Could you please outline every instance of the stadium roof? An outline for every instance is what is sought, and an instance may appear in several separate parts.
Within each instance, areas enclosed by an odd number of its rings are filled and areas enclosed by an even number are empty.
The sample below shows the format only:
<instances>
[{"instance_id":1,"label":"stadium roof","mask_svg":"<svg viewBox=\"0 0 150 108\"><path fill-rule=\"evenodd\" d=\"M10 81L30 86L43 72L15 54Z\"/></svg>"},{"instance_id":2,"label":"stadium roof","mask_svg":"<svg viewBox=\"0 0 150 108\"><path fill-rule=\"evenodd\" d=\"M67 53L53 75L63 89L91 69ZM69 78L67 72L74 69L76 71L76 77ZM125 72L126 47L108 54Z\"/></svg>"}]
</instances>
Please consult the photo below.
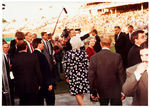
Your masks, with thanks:
<instances>
[{"instance_id":1,"label":"stadium roof","mask_svg":"<svg viewBox=\"0 0 150 108\"><path fill-rule=\"evenodd\" d=\"M88 3L83 7L81 8L86 9L88 9L86 8L94 10L97 9L102 9L116 7L121 6L128 5L141 4L145 2L104 2L100 3L102 2L96 2L98 3L94 2L92 3Z\"/></svg>"}]
</instances>

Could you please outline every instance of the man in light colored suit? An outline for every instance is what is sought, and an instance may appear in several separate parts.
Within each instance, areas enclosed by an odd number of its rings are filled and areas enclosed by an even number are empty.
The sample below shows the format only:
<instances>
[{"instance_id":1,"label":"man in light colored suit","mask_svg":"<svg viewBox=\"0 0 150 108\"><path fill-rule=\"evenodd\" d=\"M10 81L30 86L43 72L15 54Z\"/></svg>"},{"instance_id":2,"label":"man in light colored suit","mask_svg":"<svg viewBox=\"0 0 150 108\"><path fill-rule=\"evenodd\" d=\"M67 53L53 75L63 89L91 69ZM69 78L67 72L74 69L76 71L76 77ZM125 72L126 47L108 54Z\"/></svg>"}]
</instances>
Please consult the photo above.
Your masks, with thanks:
<instances>
[{"instance_id":1,"label":"man in light colored suit","mask_svg":"<svg viewBox=\"0 0 150 108\"><path fill-rule=\"evenodd\" d=\"M136 105L141 105L143 106L148 105L148 70L147 72L148 64L148 44L147 42L143 42L145 43L141 44L140 49L140 54L142 62L127 69L126 74L127 72L127 78L123 86L123 93L127 96L133 96L133 103L131 104Z\"/></svg>"}]
</instances>

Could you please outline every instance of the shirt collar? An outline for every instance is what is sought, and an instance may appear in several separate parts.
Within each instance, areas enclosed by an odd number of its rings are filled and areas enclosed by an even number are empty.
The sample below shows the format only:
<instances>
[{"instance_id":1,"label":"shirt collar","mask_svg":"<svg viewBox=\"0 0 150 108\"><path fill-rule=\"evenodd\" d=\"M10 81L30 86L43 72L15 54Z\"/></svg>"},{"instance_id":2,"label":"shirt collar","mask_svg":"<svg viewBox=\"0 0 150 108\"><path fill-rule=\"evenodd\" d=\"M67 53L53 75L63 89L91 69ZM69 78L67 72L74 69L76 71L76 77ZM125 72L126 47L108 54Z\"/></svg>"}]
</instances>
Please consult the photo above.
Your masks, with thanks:
<instances>
[{"instance_id":1,"label":"shirt collar","mask_svg":"<svg viewBox=\"0 0 150 108\"><path fill-rule=\"evenodd\" d=\"M119 36L121 32L117 35Z\"/></svg>"},{"instance_id":2,"label":"shirt collar","mask_svg":"<svg viewBox=\"0 0 150 108\"><path fill-rule=\"evenodd\" d=\"M41 50L37 48L34 50L39 50L37 51L41 52Z\"/></svg>"},{"instance_id":3,"label":"shirt collar","mask_svg":"<svg viewBox=\"0 0 150 108\"><path fill-rule=\"evenodd\" d=\"M111 50L109 48L105 47L101 48L104 49Z\"/></svg>"},{"instance_id":4,"label":"shirt collar","mask_svg":"<svg viewBox=\"0 0 150 108\"><path fill-rule=\"evenodd\" d=\"M6 53L3 52L3 55L6 56Z\"/></svg>"}]
</instances>

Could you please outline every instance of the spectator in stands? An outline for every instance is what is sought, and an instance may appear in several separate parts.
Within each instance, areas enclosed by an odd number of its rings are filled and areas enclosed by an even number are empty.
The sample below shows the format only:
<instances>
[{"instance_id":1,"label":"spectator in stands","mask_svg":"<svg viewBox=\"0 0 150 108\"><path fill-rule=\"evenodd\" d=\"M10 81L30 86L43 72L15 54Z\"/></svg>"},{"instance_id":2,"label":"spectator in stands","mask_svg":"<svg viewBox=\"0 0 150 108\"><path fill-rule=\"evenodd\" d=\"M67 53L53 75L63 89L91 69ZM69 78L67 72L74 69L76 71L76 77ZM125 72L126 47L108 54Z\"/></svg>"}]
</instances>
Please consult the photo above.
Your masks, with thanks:
<instances>
[{"instance_id":1,"label":"spectator in stands","mask_svg":"<svg viewBox=\"0 0 150 108\"><path fill-rule=\"evenodd\" d=\"M143 30L138 30L132 33L132 38L131 39L133 44L134 44L130 50L128 54L128 67L135 65L141 62L140 54L139 49L140 51L140 45L144 42L146 41L147 37L144 32Z\"/></svg>"},{"instance_id":2,"label":"spectator in stands","mask_svg":"<svg viewBox=\"0 0 150 108\"><path fill-rule=\"evenodd\" d=\"M132 103L133 105L146 106L148 105L148 69L147 71L148 67L148 42L145 42L140 45L140 55L142 62L131 67L127 69L127 78L123 86L123 91L126 96L133 96L133 103Z\"/></svg>"},{"instance_id":3,"label":"spectator in stands","mask_svg":"<svg viewBox=\"0 0 150 108\"><path fill-rule=\"evenodd\" d=\"M89 83L87 77L88 66L89 64L88 56L84 50L80 50L81 45L81 41L80 38L76 37L72 37L70 41L70 42L72 46L72 50L70 50L65 53L64 60L64 69L66 76L66 81L69 83L70 93L75 96L78 103L78 105L83 105L83 102L84 94L88 92L89 88Z\"/></svg>"}]
</instances>

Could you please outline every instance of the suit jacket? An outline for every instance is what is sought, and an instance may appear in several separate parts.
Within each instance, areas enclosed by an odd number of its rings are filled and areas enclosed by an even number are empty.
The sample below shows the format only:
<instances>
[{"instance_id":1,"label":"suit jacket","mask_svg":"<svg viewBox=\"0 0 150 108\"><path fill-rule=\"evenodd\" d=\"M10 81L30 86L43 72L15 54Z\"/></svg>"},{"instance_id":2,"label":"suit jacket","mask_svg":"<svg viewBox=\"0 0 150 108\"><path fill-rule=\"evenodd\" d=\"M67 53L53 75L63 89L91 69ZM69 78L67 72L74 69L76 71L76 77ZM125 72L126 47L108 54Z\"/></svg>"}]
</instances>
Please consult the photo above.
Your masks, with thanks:
<instances>
[{"instance_id":1,"label":"suit jacket","mask_svg":"<svg viewBox=\"0 0 150 108\"><path fill-rule=\"evenodd\" d=\"M96 41L94 47L93 47L96 52L98 52L102 49L100 45L100 41L101 41L99 36L97 34L95 37Z\"/></svg>"},{"instance_id":2,"label":"suit jacket","mask_svg":"<svg viewBox=\"0 0 150 108\"><path fill-rule=\"evenodd\" d=\"M25 52L19 52L17 55L16 54L12 60L12 69L15 79L16 83L15 84L16 89L15 92L16 90L16 95L20 97L20 96L24 96L26 94L36 94L38 91L38 87L42 85L42 79L41 75L39 62L37 56L35 56L29 53Z\"/></svg>"},{"instance_id":3,"label":"suit jacket","mask_svg":"<svg viewBox=\"0 0 150 108\"><path fill-rule=\"evenodd\" d=\"M127 37L128 49L128 53L130 49L133 45L134 45L131 41L129 37L129 33L127 33L126 37Z\"/></svg>"},{"instance_id":4,"label":"suit jacket","mask_svg":"<svg viewBox=\"0 0 150 108\"><path fill-rule=\"evenodd\" d=\"M52 71L53 65L53 54L52 56L53 52L52 47L51 48L51 54L50 54L48 49L47 48L46 44L44 42L44 50L43 48L42 52L45 56L49 64L50 70L51 71ZM49 44L51 47L50 41Z\"/></svg>"},{"instance_id":5,"label":"suit jacket","mask_svg":"<svg viewBox=\"0 0 150 108\"><path fill-rule=\"evenodd\" d=\"M123 86L123 93L127 96L133 96L133 105L148 105L148 76L147 71L144 72L141 77L139 81L137 81L137 80L134 73L136 69L139 64L135 65L127 69L126 74L127 72L127 78Z\"/></svg>"},{"instance_id":6,"label":"suit jacket","mask_svg":"<svg viewBox=\"0 0 150 108\"><path fill-rule=\"evenodd\" d=\"M119 37L120 38L116 38L118 37L116 34L115 37L115 47L116 53L119 53L122 57L124 65L125 68L127 66L127 62L128 50L128 43L127 38L125 33L121 32L119 36Z\"/></svg>"},{"instance_id":7,"label":"suit jacket","mask_svg":"<svg viewBox=\"0 0 150 108\"><path fill-rule=\"evenodd\" d=\"M10 44L10 48L8 52L10 56L10 58L11 60L14 56L15 55L17 54L16 43L17 43L15 39L13 40L11 40Z\"/></svg>"},{"instance_id":8,"label":"suit jacket","mask_svg":"<svg viewBox=\"0 0 150 108\"><path fill-rule=\"evenodd\" d=\"M9 84L11 80L10 75L10 69L9 64L6 57L5 57L3 54L5 63L7 73Z\"/></svg>"},{"instance_id":9,"label":"suit jacket","mask_svg":"<svg viewBox=\"0 0 150 108\"><path fill-rule=\"evenodd\" d=\"M2 56L2 105L11 105L10 91L10 88L8 79L8 75L6 67L6 64L4 56Z\"/></svg>"},{"instance_id":10,"label":"suit jacket","mask_svg":"<svg viewBox=\"0 0 150 108\"><path fill-rule=\"evenodd\" d=\"M40 66L41 72L43 79L43 86L48 88L49 85L53 84L52 70L51 72L50 70L49 63L48 62L44 54L43 54L39 51L38 50L34 50L33 54L34 56L34 54L38 56L38 58Z\"/></svg>"},{"instance_id":11,"label":"suit jacket","mask_svg":"<svg viewBox=\"0 0 150 108\"><path fill-rule=\"evenodd\" d=\"M140 52L139 54L140 47L136 46L138 45L133 45L128 54L128 63L127 67L130 67L137 64L141 62Z\"/></svg>"},{"instance_id":12,"label":"suit jacket","mask_svg":"<svg viewBox=\"0 0 150 108\"><path fill-rule=\"evenodd\" d=\"M105 98L117 98L117 99L121 97L122 85L124 83L125 79L125 72L123 68L122 60L120 55L114 53L109 50L105 49L102 50L91 57L90 65L89 68L88 77L90 85L90 88L91 92L94 92L94 81L96 77L97 87L97 89L99 93L100 97Z\"/></svg>"}]
</instances>

